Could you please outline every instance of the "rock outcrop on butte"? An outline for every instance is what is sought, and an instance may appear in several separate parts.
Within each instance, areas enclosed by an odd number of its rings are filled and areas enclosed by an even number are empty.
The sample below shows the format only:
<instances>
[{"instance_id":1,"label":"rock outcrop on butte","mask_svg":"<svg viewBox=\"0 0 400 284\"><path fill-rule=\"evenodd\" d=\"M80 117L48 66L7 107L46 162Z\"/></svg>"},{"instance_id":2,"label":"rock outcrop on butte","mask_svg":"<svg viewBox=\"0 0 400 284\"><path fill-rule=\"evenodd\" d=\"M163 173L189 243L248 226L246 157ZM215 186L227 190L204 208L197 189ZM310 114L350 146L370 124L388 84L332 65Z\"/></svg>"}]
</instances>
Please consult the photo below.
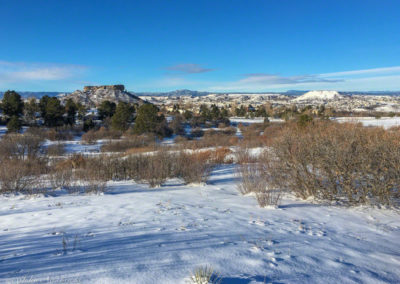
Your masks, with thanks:
<instances>
[{"instance_id":1,"label":"rock outcrop on butte","mask_svg":"<svg viewBox=\"0 0 400 284\"><path fill-rule=\"evenodd\" d=\"M144 101L138 97L126 91L124 85L105 85L101 86L85 86L83 90L77 90L69 94L60 95L60 100L64 101L71 98L76 102L79 102L85 105L90 106L94 106L98 105L103 101L108 100L116 103L121 102L135 103L140 104L144 103Z\"/></svg>"}]
</instances>

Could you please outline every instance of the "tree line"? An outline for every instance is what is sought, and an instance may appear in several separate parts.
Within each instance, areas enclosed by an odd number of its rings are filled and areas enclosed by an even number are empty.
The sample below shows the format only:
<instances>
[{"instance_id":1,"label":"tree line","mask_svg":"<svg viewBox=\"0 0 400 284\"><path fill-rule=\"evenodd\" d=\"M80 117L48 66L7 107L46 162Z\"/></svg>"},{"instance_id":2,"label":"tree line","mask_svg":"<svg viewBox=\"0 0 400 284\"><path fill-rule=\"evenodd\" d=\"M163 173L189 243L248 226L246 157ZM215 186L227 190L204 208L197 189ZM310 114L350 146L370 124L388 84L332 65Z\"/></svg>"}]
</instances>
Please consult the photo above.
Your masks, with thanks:
<instances>
[{"instance_id":1,"label":"tree line","mask_svg":"<svg viewBox=\"0 0 400 284\"><path fill-rule=\"evenodd\" d=\"M164 116L155 105L146 103L141 106L124 102L115 103L110 101L103 101L97 108L97 115L93 115L87 114L88 109L82 104L69 99L63 104L59 98L55 97L43 96L38 102L34 97L25 102L17 92L9 90L5 92L2 100L0 104L0 109L3 114L4 122L7 126L8 132L17 132L21 130L22 125L35 126L43 125L47 127L73 126L77 124L77 119L81 121L83 131L87 131L95 127L97 122L113 129L121 131L126 131L135 120L133 131L138 134L149 132L153 132L158 135L167 136L173 132L169 130Z\"/></svg>"}]
</instances>

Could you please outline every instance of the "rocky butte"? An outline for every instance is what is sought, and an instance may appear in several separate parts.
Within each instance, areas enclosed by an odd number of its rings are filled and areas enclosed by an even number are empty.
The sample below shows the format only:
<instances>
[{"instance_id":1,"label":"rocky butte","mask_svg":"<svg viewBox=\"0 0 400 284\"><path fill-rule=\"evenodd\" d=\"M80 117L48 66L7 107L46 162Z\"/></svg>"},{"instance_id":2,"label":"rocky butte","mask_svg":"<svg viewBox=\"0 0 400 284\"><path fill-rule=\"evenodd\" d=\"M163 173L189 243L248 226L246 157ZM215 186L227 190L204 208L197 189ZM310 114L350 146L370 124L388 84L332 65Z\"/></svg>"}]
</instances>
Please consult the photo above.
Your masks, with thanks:
<instances>
[{"instance_id":1,"label":"rocky butte","mask_svg":"<svg viewBox=\"0 0 400 284\"><path fill-rule=\"evenodd\" d=\"M125 90L125 85L103 85L101 86L86 86L81 90L77 90L69 94L64 94L59 96L60 100L65 101L70 98L75 101L91 107L99 105L103 101L108 100L116 103L121 102L134 103L141 104L145 102L142 99Z\"/></svg>"}]
</instances>

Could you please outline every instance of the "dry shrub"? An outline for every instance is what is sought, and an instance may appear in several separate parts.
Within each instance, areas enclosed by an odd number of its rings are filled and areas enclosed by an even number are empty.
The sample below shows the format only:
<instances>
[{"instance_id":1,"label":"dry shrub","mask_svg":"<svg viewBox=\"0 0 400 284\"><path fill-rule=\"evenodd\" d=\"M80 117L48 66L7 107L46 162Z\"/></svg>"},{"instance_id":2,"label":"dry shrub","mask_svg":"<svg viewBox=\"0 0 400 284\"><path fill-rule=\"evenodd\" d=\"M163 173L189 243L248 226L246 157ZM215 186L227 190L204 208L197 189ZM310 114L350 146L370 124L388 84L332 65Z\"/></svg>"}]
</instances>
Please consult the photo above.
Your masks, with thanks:
<instances>
[{"instance_id":1,"label":"dry shrub","mask_svg":"<svg viewBox=\"0 0 400 284\"><path fill-rule=\"evenodd\" d=\"M4 136L0 141L0 157L6 158L29 159L34 159L39 158L42 151L42 148L44 141L42 137L29 133L24 134L9 134Z\"/></svg>"},{"instance_id":2,"label":"dry shrub","mask_svg":"<svg viewBox=\"0 0 400 284\"><path fill-rule=\"evenodd\" d=\"M273 190L268 189L263 192L259 192L255 193L256 199L260 207L272 206L276 206L280 204L279 203L281 198L281 191L276 189L274 190Z\"/></svg>"},{"instance_id":3,"label":"dry shrub","mask_svg":"<svg viewBox=\"0 0 400 284\"><path fill-rule=\"evenodd\" d=\"M231 154L232 152L229 148L225 147L218 147L214 152L213 150L212 157L213 161L217 164L231 163L234 161L231 159L227 160L227 156Z\"/></svg>"},{"instance_id":4,"label":"dry shrub","mask_svg":"<svg viewBox=\"0 0 400 284\"><path fill-rule=\"evenodd\" d=\"M370 203L391 204L394 197L398 195L400 183L400 133L387 131L381 128L367 128L353 124L341 124L324 121L319 121L303 128L296 125L288 125L281 131L281 136L275 139L272 144L276 158L269 161L269 169L275 178L274 183L279 186L288 188L301 198L313 197L323 200L339 201L349 205Z\"/></svg>"},{"instance_id":5,"label":"dry shrub","mask_svg":"<svg viewBox=\"0 0 400 284\"><path fill-rule=\"evenodd\" d=\"M65 154L65 145L61 143L57 143L55 144L49 145L47 148L47 155L52 156L61 156Z\"/></svg>"},{"instance_id":6,"label":"dry shrub","mask_svg":"<svg viewBox=\"0 0 400 284\"><path fill-rule=\"evenodd\" d=\"M222 280L218 273L217 274L211 266L206 266L204 267L199 267L195 269L191 275L190 279L190 283L195 284L220 284Z\"/></svg>"},{"instance_id":7,"label":"dry shrub","mask_svg":"<svg viewBox=\"0 0 400 284\"><path fill-rule=\"evenodd\" d=\"M281 189L275 189L270 187L270 183L271 177L265 164L259 163L246 163L238 165L237 170L237 174L240 179L240 181L237 187L240 193L244 195L250 193L254 193L257 201L261 208L269 205L273 205L275 206L279 204L281 197Z\"/></svg>"},{"instance_id":8,"label":"dry shrub","mask_svg":"<svg viewBox=\"0 0 400 284\"><path fill-rule=\"evenodd\" d=\"M160 186L168 179L166 178L172 177L173 170L173 166L172 164L173 158L170 154L163 150L157 152L153 155L148 155L144 161L146 161L141 169L142 173L142 179L149 183L150 187Z\"/></svg>"},{"instance_id":9,"label":"dry shrub","mask_svg":"<svg viewBox=\"0 0 400 284\"><path fill-rule=\"evenodd\" d=\"M117 139L121 138L122 134L122 132L117 130L110 129L103 127L102 127L97 130L93 129L89 131L82 135L82 140L86 143L93 143L98 140L105 139Z\"/></svg>"},{"instance_id":10,"label":"dry shrub","mask_svg":"<svg viewBox=\"0 0 400 284\"><path fill-rule=\"evenodd\" d=\"M179 176L187 183L204 183L208 180L212 170L214 166L214 164L211 158L211 151L200 151L191 153L181 152L179 158L178 162L179 168Z\"/></svg>"},{"instance_id":11,"label":"dry shrub","mask_svg":"<svg viewBox=\"0 0 400 284\"><path fill-rule=\"evenodd\" d=\"M252 192L257 193L265 191L267 184L267 180L263 174L263 168L258 164L252 163L243 164L239 165L237 169L237 173L241 180L241 181L237 186L240 193L244 195Z\"/></svg>"},{"instance_id":12,"label":"dry shrub","mask_svg":"<svg viewBox=\"0 0 400 284\"><path fill-rule=\"evenodd\" d=\"M73 169L71 168L63 168L65 169L54 168L49 174L49 178L52 189L63 188L68 190L72 188L71 187L73 183L74 176Z\"/></svg>"},{"instance_id":13,"label":"dry shrub","mask_svg":"<svg viewBox=\"0 0 400 284\"><path fill-rule=\"evenodd\" d=\"M19 192L31 194L38 192L42 186L41 174L43 174L45 166L40 160L3 159L0 163L0 193L14 192L13 193Z\"/></svg>"},{"instance_id":14,"label":"dry shrub","mask_svg":"<svg viewBox=\"0 0 400 284\"><path fill-rule=\"evenodd\" d=\"M202 137L204 135L204 131L200 128L195 128L191 130L191 137L195 138Z\"/></svg>"},{"instance_id":15,"label":"dry shrub","mask_svg":"<svg viewBox=\"0 0 400 284\"><path fill-rule=\"evenodd\" d=\"M105 144L101 147L101 151L104 152L124 152L130 150L132 151L133 148L139 148L148 147L152 146L155 147L155 137L150 135L139 135L141 136L135 135L131 135L119 141L110 141L109 143Z\"/></svg>"},{"instance_id":16,"label":"dry shrub","mask_svg":"<svg viewBox=\"0 0 400 284\"><path fill-rule=\"evenodd\" d=\"M55 169L59 170L70 169L75 169L85 167L86 163L86 159L80 154L74 154L68 158L59 162L55 165Z\"/></svg>"},{"instance_id":17,"label":"dry shrub","mask_svg":"<svg viewBox=\"0 0 400 284\"><path fill-rule=\"evenodd\" d=\"M285 126L285 124L279 123L270 123L264 130L262 135L263 137L263 142L266 144L264 145L270 146L273 140L279 137Z\"/></svg>"},{"instance_id":18,"label":"dry shrub","mask_svg":"<svg viewBox=\"0 0 400 284\"><path fill-rule=\"evenodd\" d=\"M176 136L176 139L175 137L174 141L176 144L185 143L190 140L186 137L184 136Z\"/></svg>"},{"instance_id":19,"label":"dry shrub","mask_svg":"<svg viewBox=\"0 0 400 284\"><path fill-rule=\"evenodd\" d=\"M210 147L227 146L225 147L237 145L238 141L238 137L228 135L214 131L207 131L203 138L199 140L195 141L194 148L193 146L194 149Z\"/></svg>"},{"instance_id":20,"label":"dry shrub","mask_svg":"<svg viewBox=\"0 0 400 284\"><path fill-rule=\"evenodd\" d=\"M74 172L76 179L78 179L85 193L100 193L106 191L106 183L109 178L107 174L109 169L104 162L105 161L104 157L95 157L93 158L87 158L80 168L76 169Z\"/></svg>"},{"instance_id":21,"label":"dry shrub","mask_svg":"<svg viewBox=\"0 0 400 284\"><path fill-rule=\"evenodd\" d=\"M266 145L266 140L264 135L262 135L264 130L270 124L264 123L253 123L255 124L250 124L246 126L242 124L239 125L239 130L240 128L243 137L240 144L244 145L249 148L260 147L262 147Z\"/></svg>"},{"instance_id":22,"label":"dry shrub","mask_svg":"<svg viewBox=\"0 0 400 284\"><path fill-rule=\"evenodd\" d=\"M241 164L255 163L258 162L259 158L258 156L253 153L251 153L251 149L250 148L249 149L247 144L241 144L236 148L235 155L236 163Z\"/></svg>"},{"instance_id":23,"label":"dry shrub","mask_svg":"<svg viewBox=\"0 0 400 284\"><path fill-rule=\"evenodd\" d=\"M61 141L72 140L74 136L74 134L71 130L63 129L58 129L52 128L45 132L45 138L52 141Z\"/></svg>"}]
</instances>

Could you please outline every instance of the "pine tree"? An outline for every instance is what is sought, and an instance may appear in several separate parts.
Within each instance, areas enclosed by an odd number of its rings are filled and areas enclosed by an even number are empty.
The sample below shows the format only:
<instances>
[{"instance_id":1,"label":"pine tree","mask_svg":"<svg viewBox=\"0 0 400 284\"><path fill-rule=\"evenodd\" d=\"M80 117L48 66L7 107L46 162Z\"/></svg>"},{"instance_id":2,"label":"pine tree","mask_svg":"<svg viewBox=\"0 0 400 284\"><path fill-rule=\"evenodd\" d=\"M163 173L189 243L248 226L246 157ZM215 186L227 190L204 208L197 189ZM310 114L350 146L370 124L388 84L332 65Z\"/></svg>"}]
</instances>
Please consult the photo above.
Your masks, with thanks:
<instances>
[{"instance_id":1,"label":"pine tree","mask_svg":"<svg viewBox=\"0 0 400 284\"><path fill-rule=\"evenodd\" d=\"M124 102L120 102L116 108L115 113L112 117L111 121L111 125L113 129L122 131L126 131L129 127L129 124L133 121L134 107Z\"/></svg>"},{"instance_id":2,"label":"pine tree","mask_svg":"<svg viewBox=\"0 0 400 284\"><path fill-rule=\"evenodd\" d=\"M99 119L103 120L107 118L110 118L115 114L116 110L116 104L107 100L105 101L104 101L99 105L98 110Z\"/></svg>"},{"instance_id":3,"label":"pine tree","mask_svg":"<svg viewBox=\"0 0 400 284\"><path fill-rule=\"evenodd\" d=\"M135 122L134 129L134 133L138 134L149 133L153 133L160 136L169 136L172 134L172 130L168 126L165 119L164 115L158 115L158 109L155 105L149 104L145 104L140 106L138 110L137 115Z\"/></svg>"},{"instance_id":4,"label":"pine tree","mask_svg":"<svg viewBox=\"0 0 400 284\"><path fill-rule=\"evenodd\" d=\"M39 106L37 103L35 98L30 98L28 102L29 103L24 104L24 113L25 121L29 124L31 125L35 123L36 117L36 113L40 111Z\"/></svg>"},{"instance_id":5,"label":"pine tree","mask_svg":"<svg viewBox=\"0 0 400 284\"><path fill-rule=\"evenodd\" d=\"M15 115L11 117L11 118L7 124L7 128L8 132L19 132L21 130L22 126L22 124L19 117Z\"/></svg>"},{"instance_id":6,"label":"pine tree","mask_svg":"<svg viewBox=\"0 0 400 284\"><path fill-rule=\"evenodd\" d=\"M52 97L47 99L45 109L45 115L44 117L45 125L52 127L57 126L59 126L63 124L63 115L65 111L64 107L62 106L60 101L57 97Z\"/></svg>"},{"instance_id":7,"label":"pine tree","mask_svg":"<svg viewBox=\"0 0 400 284\"><path fill-rule=\"evenodd\" d=\"M20 95L17 92L8 90L4 93L1 106L3 111L6 116L10 117L15 116L19 117L22 114L24 105Z\"/></svg>"},{"instance_id":8,"label":"pine tree","mask_svg":"<svg viewBox=\"0 0 400 284\"><path fill-rule=\"evenodd\" d=\"M66 115L67 115L66 120L66 124L71 125L71 126L75 124L77 109L77 107L74 101L71 98L67 100L65 107Z\"/></svg>"}]
</instances>

